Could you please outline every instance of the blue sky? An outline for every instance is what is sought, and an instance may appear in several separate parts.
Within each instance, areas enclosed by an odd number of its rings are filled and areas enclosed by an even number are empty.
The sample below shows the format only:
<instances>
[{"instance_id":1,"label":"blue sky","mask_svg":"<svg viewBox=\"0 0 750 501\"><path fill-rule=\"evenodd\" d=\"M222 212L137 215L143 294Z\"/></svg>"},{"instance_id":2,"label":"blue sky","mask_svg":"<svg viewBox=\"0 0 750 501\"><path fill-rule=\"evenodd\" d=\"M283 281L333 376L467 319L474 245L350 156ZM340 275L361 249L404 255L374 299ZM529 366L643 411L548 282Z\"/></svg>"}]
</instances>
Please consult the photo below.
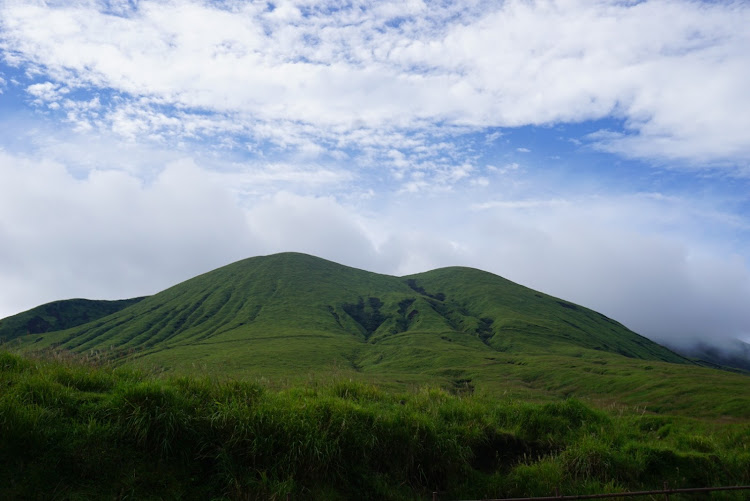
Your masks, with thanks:
<instances>
[{"instance_id":1,"label":"blue sky","mask_svg":"<svg viewBox=\"0 0 750 501\"><path fill-rule=\"evenodd\" d=\"M2 0L0 4L0 283L0 318L54 299L70 297L117 298L154 293L178 281L245 257L295 249L383 274L405 274L450 265L473 266L596 309L657 340L718 343L750 336L750 117L750 7L744 2L568 0L486 2L358 1L117 1L37 2Z\"/></svg>"}]
</instances>

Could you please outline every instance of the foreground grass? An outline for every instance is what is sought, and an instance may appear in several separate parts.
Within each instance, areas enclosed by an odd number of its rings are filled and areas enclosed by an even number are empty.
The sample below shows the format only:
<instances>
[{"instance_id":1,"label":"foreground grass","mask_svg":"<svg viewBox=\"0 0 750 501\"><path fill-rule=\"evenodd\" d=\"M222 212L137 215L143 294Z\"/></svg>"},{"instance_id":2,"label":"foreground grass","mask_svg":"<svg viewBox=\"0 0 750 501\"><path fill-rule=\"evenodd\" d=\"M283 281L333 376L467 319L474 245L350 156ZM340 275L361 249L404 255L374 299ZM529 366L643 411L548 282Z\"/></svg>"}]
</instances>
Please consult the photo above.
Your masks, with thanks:
<instances>
[{"instance_id":1,"label":"foreground grass","mask_svg":"<svg viewBox=\"0 0 750 501\"><path fill-rule=\"evenodd\" d=\"M184 377L160 378L125 368L97 367L79 362L34 360L0 351L0 498L5 499L284 499L288 493L295 499L428 499L434 489L445 499L547 495L557 486L565 493L590 493L659 488L665 480L673 487L750 484L750 422L740 419L724 422L628 411L618 407L608 411L593 408L571 399L542 404L477 396L458 397L434 388L402 393L388 392L364 383L345 380L275 389L256 383ZM743 499L743 493L720 493L714 499Z\"/></svg>"}]
</instances>

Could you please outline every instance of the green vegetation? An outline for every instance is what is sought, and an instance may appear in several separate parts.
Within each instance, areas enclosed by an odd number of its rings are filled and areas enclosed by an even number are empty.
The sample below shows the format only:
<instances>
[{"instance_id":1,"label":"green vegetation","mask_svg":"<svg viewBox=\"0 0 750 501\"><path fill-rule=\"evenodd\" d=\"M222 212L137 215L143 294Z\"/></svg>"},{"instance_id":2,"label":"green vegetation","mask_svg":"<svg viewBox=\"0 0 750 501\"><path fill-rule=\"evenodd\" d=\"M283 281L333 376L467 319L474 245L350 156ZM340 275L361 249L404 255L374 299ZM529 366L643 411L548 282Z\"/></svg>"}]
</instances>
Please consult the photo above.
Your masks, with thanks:
<instances>
[{"instance_id":1,"label":"green vegetation","mask_svg":"<svg viewBox=\"0 0 750 501\"><path fill-rule=\"evenodd\" d=\"M596 406L625 405L655 412L699 416L720 413L728 418L750 418L750 394L747 376L702 367L642 337L609 318L581 306L528 289L497 276L470 268L447 268L401 278L362 271L303 254L287 253L244 260L201 275L97 320L65 330L18 337L6 346L23 353L66 351L93 355L123 365L202 377L261 379L275 386L307 384L310 380L349 379L399 392L428 384L455 393L510 397L541 402L573 396ZM11 316L2 325L17 321Z\"/></svg>"},{"instance_id":2,"label":"green vegetation","mask_svg":"<svg viewBox=\"0 0 750 501\"><path fill-rule=\"evenodd\" d=\"M659 488L664 481L682 487L750 483L750 389L748 375L701 366L631 331L615 321L586 308L526 288L489 273L467 268L447 268L401 278L366 272L302 254L287 253L244 260L194 278L148 298L117 303L69 301L44 306L1 321L0 330L8 341L0 352L0 499L30 498L283 499L424 499L437 489L447 498L549 495L556 486L566 493L592 493ZM742 499L746 493L722 493L714 499Z\"/></svg>"},{"instance_id":3,"label":"green vegetation","mask_svg":"<svg viewBox=\"0 0 750 501\"><path fill-rule=\"evenodd\" d=\"M144 298L134 298L130 299L111 301L99 300L73 299L56 301L39 306L11 317L0 320L0 342L9 341L19 336L40 334L72 328L101 318L133 305Z\"/></svg>"},{"instance_id":4,"label":"green vegetation","mask_svg":"<svg viewBox=\"0 0 750 501\"><path fill-rule=\"evenodd\" d=\"M158 377L123 367L99 367L72 359L54 361L26 358L0 351L0 499L284 499L288 493L295 499L428 499L437 488L446 500L504 496L547 495L557 486L565 493L588 493L659 488L665 480L675 487L750 484L750 424L747 419L726 419L720 410L701 419L661 415L619 405L601 411L572 398L532 404L512 398L459 395L424 387L398 393L344 378L273 389L264 383L187 377ZM746 493L720 493L714 499L742 499Z\"/></svg>"},{"instance_id":5,"label":"green vegetation","mask_svg":"<svg viewBox=\"0 0 750 501\"><path fill-rule=\"evenodd\" d=\"M341 350L392 342L401 334L441 333L480 340L490 350L509 352L555 352L560 345L570 345L616 353L633 358L689 363L686 359L634 333L616 322L586 308L539 293L489 273L467 268L446 268L404 278L381 275L351 268L303 254L285 253L240 261L186 281L106 317L43 338L40 346L55 345L80 352L92 349L136 350L143 358L173 347L252 341L257 338L308 336L338 337ZM27 336L26 342L37 342Z\"/></svg>"},{"instance_id":6,"label":"green vegetation","mask_svg":"<svg viewBox=\"0 0 750 501\"><path fill-rule=\"evenodd\" d=\"M468 366L477 368L496 355L548 355L572 348L605 353L614 353L635 359L694 364L681 356L642 337L614 321L589 309L539 293L486 272L465 268L448 268L402 278L361 271L303 254L287 253L243 260L186 281L110 315L72 328L30 336L21 328L14 335L26 350L57 348L83 353L95 350L115 359L135 359L172 370L192 372L196 366L209 366L228 375L284 376L295 377L327 369L333 364L380 378L384 367L401 372L404 380L421 379L428 368L459 371ZM14 316L2 322L19 323Z\"/></svg>"}]
</instances>

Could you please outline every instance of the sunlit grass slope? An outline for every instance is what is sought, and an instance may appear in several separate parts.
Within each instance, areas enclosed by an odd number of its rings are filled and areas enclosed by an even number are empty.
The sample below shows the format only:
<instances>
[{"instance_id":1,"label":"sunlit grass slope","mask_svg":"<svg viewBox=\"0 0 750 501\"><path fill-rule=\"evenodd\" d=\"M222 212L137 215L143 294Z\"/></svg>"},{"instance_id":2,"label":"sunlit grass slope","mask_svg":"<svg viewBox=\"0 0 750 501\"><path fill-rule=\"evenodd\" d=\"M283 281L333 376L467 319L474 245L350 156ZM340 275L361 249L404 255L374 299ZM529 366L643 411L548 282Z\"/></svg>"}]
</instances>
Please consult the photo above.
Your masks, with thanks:
<instances>
[{"instance_id":1,"label":"sunlit grass slope","mask_svg":"<svg viewBox=\"0 0 750 501\"><path fill-rule=\"evenodd\" d=\"M271 338L285 338L291 347L295 338L324 338L340 347L394 342L394 338L410 337L421 333L457 335L466 338L462 344L480 343L497 352L552 353L573 346L617 353L634 358L685 363L685 359L593 311L528 289L486 272L467 268L448 268L403 278L381 275L351 268L303 254L286 253L244 260L194 278L107 317L70 330L53 338L63 347L79 351L95 348L135 349L152 352L178 346L240 343L250 351L253 344Z\"/></svg>"},{"instance_id":2,"label":"sunlit grass slope","mask_svg":"<svg viewBox=\"0 0 750 501\"><path fill-rule=\"evenodd\" d=\"M370 333L345 311L357 311L359 298L379 297L389 302L410 293L410 289L396 278L365 272L301 254L282 254L244 260L187 281L106 318L47 338L39 346L51 343L81 352L93 349L117 350L121 352L136 351L139 356L182 363L230 364L230 367L258 365L282 369L279 365L316 369L354 352L355 347L366 343Z\"/></svg>"},{"instance_id":3,"label":"sunlit grass slope","mask_svg":"<svg viewBox=\"0 0 750 501\"><path fill-rule=\"evenodd\" d=\"M336 375L400 389L427 383L440 385L455 392L478 392L540 400L573 395L606 405L612 403L697 415L720 413L734 418L750 415L748 377L702 368L592 310L532 290L486 272L468 268L447 268L405 277L395 277L358 270L304 254L285 253L240 261L194 278L108 316L68 330L23 339L23 350L55 348L83 353L97 352L119 361L150 367L156 366L175 373L269 380L280 385Z\"/></svg>"}]
</instances>

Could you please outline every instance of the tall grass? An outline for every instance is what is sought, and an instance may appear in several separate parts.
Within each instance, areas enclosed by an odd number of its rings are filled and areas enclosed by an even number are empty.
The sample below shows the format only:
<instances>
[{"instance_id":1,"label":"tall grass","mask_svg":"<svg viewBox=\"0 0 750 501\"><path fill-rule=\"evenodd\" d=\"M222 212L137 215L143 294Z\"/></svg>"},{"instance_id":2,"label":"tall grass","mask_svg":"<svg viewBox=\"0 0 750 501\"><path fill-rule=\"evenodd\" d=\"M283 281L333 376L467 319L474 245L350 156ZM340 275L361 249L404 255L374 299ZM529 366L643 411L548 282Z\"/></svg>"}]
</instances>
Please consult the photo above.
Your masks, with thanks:
<instances>
[{"instance_id":1,"label":"tall grass","mask_svg":"<svg viewBox=\"0 0 750 501\"><path fill-rule=\"evenodd\" d=\"M51 361L25 359L0 351L0 499L284 499L288 494L294 499L427 499L435 489L444 497L457 499L550 494L556 487L567 493L610 492L661 487L663 481L683 487L750 483L750 425L747 421L719 422L594 409L574 399L538 404L476 396L455 396L439 389L425 388L398 394L344 378L325 385L296 386L278 390L257 383L201 378L160 378L144 373L65 360ZM715 499L743 499L740 493L724 493Z\"/></svg>"}]
</instances>

